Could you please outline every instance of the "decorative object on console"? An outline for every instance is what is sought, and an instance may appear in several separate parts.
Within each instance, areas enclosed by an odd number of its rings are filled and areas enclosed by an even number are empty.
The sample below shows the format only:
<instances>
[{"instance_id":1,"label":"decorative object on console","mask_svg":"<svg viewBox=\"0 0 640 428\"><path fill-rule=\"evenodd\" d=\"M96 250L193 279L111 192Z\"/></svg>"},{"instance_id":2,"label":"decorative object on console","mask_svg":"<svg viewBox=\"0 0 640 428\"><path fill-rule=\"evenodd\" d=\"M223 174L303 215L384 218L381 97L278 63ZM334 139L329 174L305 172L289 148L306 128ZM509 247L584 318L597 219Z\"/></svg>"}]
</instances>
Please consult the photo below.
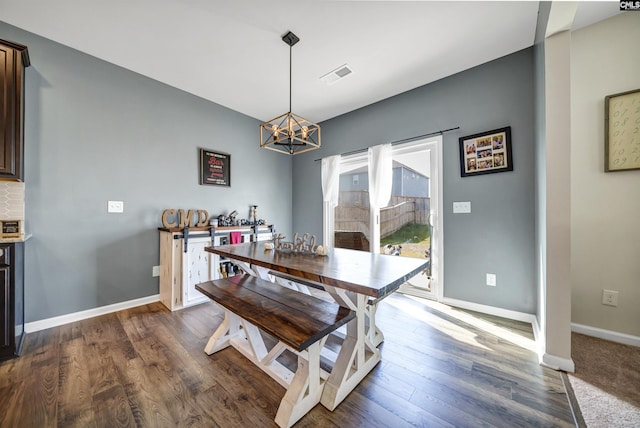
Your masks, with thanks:
<instances>
[{"instance_id":1,"label":"decorative object on console","mask_svg":"<svg viewBox=\"0 0 640 428\"><path fill-rule=\"evenodd\" d=\"M459 138L460 161L461 175L462 177L508 171L513 171L513 165L511 147L511 127L503 128Z\"/></svg>"},{"instance_id":2,"label":"decorative object on console","mask_svg":"<svg viewBox=\"0 0 640 428\"><path fill-rule=\"evenodd\" d=\"M605 160L604 171L609 172L640 169L640 139L637 135L640 131L640 89L631 91L605 96Z\"/></svg>"},{"instance_id":3,"label":"decorative object on console","mask_svg":"<svg viewBox=\"0 0 640 428\"><path fill-rule=\"evenodd\" d=\"M233 211L227 215L219 215L218 218L218 226L221 227L227 227L239 225L236 219L238 212L235 210Z\"/></svg>"},{"instance_id":4,"label":"decorative object on console","mask_svg":"<svg viewBox=\"0 0 640 428\"><path fill-rule=\"evenodd\" d=\"M162 223L164 228L173 228L177 227L181 228L188 227L205 227L208 225L209 215L207 210L185 210L181 209L177 210L173 209L165 209L162 214ZM174 220L169 220L172 216Z\"/></svg>"},{"instance_id":5,"label":"decorative object on console","mask_svg":"<svg viewBox=\"0 0 640 428\"><path fill-rule=\"evenodd\" d=\"M292 48L300 39L293 33L289 31L281 39L290 47L289 58L289 111L260 125L260 147L292 155L293 155L317 149L321 146L320 126L292 113L291 109L292 77Z\"/></svg>"},{"instance_id":6,"label":"decorative object on console","mask_svg":"<svg viewBox=\"0 0 640 428\"><path fill-rule=\"evenodd\" d=\"M253 217L253 224L257 224L257 205L251 205L252 209L251 211L251 215L249 215Z\"/></svg>"}]
</instances>

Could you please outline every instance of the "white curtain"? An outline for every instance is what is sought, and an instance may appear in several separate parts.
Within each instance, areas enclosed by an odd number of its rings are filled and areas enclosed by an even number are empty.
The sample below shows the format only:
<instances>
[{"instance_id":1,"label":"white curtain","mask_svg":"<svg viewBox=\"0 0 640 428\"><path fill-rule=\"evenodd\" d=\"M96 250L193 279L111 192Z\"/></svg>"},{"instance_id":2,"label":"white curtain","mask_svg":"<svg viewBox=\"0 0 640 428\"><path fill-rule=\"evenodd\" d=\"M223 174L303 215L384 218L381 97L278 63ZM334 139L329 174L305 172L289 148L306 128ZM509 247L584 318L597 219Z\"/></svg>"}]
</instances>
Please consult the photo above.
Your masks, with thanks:
<instances>
[{"instance_id":1,"label":"white curtain","mask_svg":"<svg viewBox=\"0 0 640 428\"><path fill-rule=\"evenodd\" d=\"M386 206L390 200L392 188L392 144L384 144L368 148L369 180L370 220L370 234L371 238L370 243L372 253L380 253L380 240L379 213L381 208Z\"/></svg>"},{"instance_id":2,"label":"white curtain","mask_svg":"<svg viewBox=\"0 0 640 428\"><path fill-rule=\"evenodd\" d=\"M340 155L334 155L322 159L321 168L321 177L323 197L323 245L326 247L334 247L334 218L335 208L338 204L339 196Z\"/></svg>"}]
</instances>

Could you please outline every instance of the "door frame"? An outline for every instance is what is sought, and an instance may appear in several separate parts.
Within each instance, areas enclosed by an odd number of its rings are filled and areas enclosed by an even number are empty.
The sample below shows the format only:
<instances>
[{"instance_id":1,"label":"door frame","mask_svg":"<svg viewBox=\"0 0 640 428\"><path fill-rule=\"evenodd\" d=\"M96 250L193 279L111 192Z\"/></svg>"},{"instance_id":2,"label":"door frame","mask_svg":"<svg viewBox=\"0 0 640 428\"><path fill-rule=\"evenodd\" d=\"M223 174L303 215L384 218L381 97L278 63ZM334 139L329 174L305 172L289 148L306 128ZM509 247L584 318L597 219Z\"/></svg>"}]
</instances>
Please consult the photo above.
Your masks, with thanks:
<instances>
[{"instance_id":1,"label":"door frame","mask_svg":"<svg viewBox=\"0 0 640 428\"><path fill-rule=\"evenodd\" d=\"M444 256L443 221L444 217L443 192L443 139L442 134L405 143L394 145L392 153L413 148L423 148L429 151L431 172L430 183L431 188L430 196L431 200L430 217L432 226L431 235L431 242L432 252L431 256L432 292L426 292L412 288L411 291L417 291L410 294L420 297L424 297L441 301L444 296ZM362 165L363 161L367 156L366 152L341 157L339 175L350 169L355 169L357 164ZM323 210L323 229L330 227L332 237L334 232L333 214L326 212L327 206ZM326 235L326 229L322 233ZM405 287L403 292L408 291Z\"/></svg>"},{"instance_id":2,"label":"door frame","mask_svg":"<svg viewBox=\"0 0 640 428\"><path fill-rule=\"evenodd\" d=\"M441 135L436 135L392 147L395 151L417 149L429 151L430 161L430 210L431 236L431 291L422 290L412 287L401 286L399 291L419 297L434 299L440 302L443 298L444 283L443 226L443 155L442 151L443 139Z\"/></svg>"}]
</instances>

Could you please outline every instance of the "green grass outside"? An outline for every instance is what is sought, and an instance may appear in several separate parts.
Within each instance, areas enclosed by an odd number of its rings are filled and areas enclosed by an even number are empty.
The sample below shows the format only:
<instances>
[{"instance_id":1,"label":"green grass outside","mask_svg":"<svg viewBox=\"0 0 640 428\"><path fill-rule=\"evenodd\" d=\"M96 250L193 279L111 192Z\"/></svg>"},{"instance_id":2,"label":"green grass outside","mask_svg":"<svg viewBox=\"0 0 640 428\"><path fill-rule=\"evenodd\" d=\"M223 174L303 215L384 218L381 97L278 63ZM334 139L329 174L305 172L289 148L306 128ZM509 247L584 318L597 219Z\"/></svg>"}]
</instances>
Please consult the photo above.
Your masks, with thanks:
<instances>
[{"instance_id":1,"label":"green grass outside","mask_svg":"<svg viewBox=\"0 0 640 428\"><path fill-rule=\"evenodd\" d=\"M390 244L394 245L397 244L406 244L408 243L429 245L430 238L429 227L428 225L411 224L407 224L393 234L381 239L381 247Z\"/></svg>"}]
</instances>

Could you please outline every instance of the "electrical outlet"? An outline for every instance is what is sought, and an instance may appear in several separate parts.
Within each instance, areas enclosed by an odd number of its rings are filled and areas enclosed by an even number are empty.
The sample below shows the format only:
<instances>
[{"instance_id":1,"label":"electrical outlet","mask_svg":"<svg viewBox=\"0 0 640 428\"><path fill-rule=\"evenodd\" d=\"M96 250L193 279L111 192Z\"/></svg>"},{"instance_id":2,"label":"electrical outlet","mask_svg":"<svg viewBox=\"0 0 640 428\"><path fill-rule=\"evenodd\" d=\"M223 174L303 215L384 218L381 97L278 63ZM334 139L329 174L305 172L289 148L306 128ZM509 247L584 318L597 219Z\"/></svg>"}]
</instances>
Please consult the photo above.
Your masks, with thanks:
<instances>
[{"instance_id":1,"label":"electrical outlet","mask_svg":"<svg viewBox=\"0 0 640 428\"><path fill-rule=\"evenodd\" d=\"M160 266L153 266L152 269L152 277L159 277L160 275Z\"/></svg>"},{"instance_id":2,"label":"electrical outlet","mask_svg":"<svg viewBox=\"0 0 640 428\"><path fill-rule=\"evenodd\" d=\"M486 285L489 286L496 286L496 274L491 274L487 273L486 276Z\"/></svg>"},{"instance_id":3,"label":"electrical outlet","mask_svg":"<svg viewBox=\"0 0 640 428\"><path fill-rule=\"evenodd\" d=\"M618 291L608 290L604 289L606 290L603 290L602 299L602 304L617 307L618 305L619 292Z\"/></svg>"},{"instance_id":4,"label":"electrical outlet","mask_svg":"<svg viewBox=\"0 0 640 428\"><path fill-rule=\"evenodd\" d=\"M123 201L108 201L108 213L123 213L123 205L124 205Z\"/></svg>"}]
</instances>

